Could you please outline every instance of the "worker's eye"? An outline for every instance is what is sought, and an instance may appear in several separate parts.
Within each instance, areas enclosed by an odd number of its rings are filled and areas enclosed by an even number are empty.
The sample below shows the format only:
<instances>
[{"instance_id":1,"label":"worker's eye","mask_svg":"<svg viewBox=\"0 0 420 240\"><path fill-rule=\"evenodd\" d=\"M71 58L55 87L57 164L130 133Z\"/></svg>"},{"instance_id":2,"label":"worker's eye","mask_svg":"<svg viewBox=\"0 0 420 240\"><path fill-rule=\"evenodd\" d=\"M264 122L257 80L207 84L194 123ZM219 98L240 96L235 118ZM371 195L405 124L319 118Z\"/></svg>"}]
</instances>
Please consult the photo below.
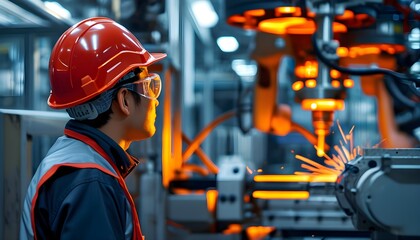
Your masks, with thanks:
<instances>
[{"instance_id":1,"label":"worker's eye","mask_svg":"<svg viewBox=\"0 0 420 240\"><path fill-rule=\"evenodd\" d=\"M159 75L155 73L150 73L147 77L140 80L136 82L137 86L137 92L141 95L147 98L154 99L158 98L160 94L161 90L161 80Z\"/></svg>"}]
</instances>

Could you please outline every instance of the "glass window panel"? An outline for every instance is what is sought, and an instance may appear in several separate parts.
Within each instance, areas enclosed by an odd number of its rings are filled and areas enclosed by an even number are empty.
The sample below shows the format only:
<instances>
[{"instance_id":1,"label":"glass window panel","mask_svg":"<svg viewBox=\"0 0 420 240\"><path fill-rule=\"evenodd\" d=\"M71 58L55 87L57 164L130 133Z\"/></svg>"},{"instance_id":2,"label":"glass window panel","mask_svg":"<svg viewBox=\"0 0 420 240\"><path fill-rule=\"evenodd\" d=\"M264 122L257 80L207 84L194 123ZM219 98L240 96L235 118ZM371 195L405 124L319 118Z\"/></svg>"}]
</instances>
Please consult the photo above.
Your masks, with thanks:
<instances>
[{"instance_id":1,"label":"glass window panel","mask_svg":"<svg viewBox=\"0 0 420 240\"><path fill-rule=\"evenodd\" d=\"M24 87L24 44L23 37L2 37L0 40L0 108L22 108L23 103Z\"/></svg>"}]
</instances>

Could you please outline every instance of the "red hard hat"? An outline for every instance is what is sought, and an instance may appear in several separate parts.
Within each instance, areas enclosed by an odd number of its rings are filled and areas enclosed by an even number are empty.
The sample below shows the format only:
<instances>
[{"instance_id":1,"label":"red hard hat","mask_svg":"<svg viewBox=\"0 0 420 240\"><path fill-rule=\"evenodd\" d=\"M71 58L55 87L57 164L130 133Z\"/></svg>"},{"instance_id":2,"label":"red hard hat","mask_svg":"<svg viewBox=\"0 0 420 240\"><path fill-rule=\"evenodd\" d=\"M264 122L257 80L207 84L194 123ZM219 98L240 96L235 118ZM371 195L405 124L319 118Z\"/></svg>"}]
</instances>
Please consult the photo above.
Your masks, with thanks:
<instances>
[{"instance_id":1,"label":"red hard hat","mask_svg":"<svg viewBox=\"0 0 420 240\"><path fill-rule=\"evenodd\" d=\"M167 55L163 53L150 53L146 51L136 37L125 28L111 19L102 17L96 17L84 20L76 24L63 33L53 48L50 59L49 68L51 92L47 102L50 107L59 109L72 107L86 102L105 91L109 89L118 82L118 80L134 68L139 67L146 67L153 63L162 59Z\"/></svg>"}]
</instances>

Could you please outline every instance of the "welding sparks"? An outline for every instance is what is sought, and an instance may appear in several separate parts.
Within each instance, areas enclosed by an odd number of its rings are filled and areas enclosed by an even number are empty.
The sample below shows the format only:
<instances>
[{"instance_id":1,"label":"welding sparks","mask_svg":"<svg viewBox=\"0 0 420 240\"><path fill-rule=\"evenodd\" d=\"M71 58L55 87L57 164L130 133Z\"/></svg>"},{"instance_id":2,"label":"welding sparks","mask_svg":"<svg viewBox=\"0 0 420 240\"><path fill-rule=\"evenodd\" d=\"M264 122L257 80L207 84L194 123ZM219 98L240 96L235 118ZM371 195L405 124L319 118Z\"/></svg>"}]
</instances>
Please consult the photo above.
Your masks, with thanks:
<instances>
[{"instance_id":1,"label":"welding sparks","mask_svg":"<svg viewBox=\"0 0 420 240\"><path fill-rule=\"evenodd\" d=\"M312 160L300 155L296 155L295 157L303 162L301 165L302 168L311 172L300 172L298 171L294 174L330 174L338 176L344 171L345 164L353 159L358 155L360 155L362 151L360 146L354 147L353 136L354 125L347 134L345 134L338 120L337 121L337 125L341 134L343 141L341 140L338 142L341 144L333 146L336 153L331 155L331 157L324 153L320 156L324 158L324 165L316 162ZM314 147L319 154L320 150L316 145Z\"/></svg>"}]
</instances>

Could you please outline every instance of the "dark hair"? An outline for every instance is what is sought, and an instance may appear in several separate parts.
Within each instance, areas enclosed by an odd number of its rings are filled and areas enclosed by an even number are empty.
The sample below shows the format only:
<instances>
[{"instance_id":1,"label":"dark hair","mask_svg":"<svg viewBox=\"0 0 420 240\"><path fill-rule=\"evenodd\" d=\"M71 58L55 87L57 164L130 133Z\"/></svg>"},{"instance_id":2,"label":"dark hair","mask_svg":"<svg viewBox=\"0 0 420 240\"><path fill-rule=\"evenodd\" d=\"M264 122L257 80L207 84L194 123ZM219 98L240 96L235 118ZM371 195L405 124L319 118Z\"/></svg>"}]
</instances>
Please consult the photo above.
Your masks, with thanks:
<instances>
[{"instance_id":1,"label":"dark hair","mask_svg":"<svg viewBox=\"0 0 420 240\"><path fill-rule=\"evenodd\" d=\"M110 119L113 112L112 109L112 103L110 107L110 108L104 112L98 115L98 117L94 119L88 120L78 120L81 122L85 124L95 128L99 128L105 125ZM132 94L137 105L138 104L141 102L141 98L140 95L130 90L129 92ZM115 100L118 92L122 87L120 87L120 88L116 90L114 95L113 96L112 102Z\"/></svg>"}]
</instances>

